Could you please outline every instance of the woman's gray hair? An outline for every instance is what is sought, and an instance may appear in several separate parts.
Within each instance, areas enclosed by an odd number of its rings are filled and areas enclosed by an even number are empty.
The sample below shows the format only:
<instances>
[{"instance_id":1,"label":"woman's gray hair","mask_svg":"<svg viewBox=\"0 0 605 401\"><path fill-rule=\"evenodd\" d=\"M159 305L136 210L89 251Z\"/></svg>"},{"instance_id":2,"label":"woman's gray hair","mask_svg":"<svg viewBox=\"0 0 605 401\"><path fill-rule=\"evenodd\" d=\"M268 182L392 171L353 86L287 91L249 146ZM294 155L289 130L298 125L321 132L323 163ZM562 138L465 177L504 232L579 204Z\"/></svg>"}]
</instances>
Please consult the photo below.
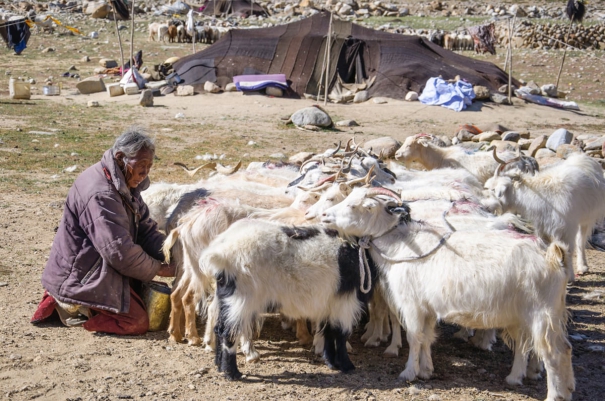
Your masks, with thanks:
<instances>
[{"instance_id":1,"label":"woman's gray hair","mask_svg":"<svg viewBox=\"0 0 605 401\"><path fill-rule=\"evenodd\" d=\"M155 153L155 145L154 141L147 133L144 128L136 126L131 126L117 138L112 148L114 158L119 151L125 154L125 163L129 159L134 157L141 149L147 149Z\"/></svg>"}]
</instances>

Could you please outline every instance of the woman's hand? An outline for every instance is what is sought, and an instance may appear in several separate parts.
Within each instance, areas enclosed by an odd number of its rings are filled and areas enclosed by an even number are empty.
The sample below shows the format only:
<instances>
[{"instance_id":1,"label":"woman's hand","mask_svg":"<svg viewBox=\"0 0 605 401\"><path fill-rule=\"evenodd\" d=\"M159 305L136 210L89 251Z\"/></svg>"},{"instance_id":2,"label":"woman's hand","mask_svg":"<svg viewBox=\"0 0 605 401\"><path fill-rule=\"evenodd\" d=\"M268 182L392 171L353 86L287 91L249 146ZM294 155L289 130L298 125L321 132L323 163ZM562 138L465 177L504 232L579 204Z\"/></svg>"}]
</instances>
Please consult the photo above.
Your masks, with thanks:
<instances>
[{"instance_id":1,"label":"woman's hand","mask_svg":"<svg viewBox=\"0 0 605 401\"><path fill-rule=\"evenodd\" d=\"M158 272L157 271L157 276L164 277L175 277L176 273L176 266L171 263L172 264L161 264L161 266Z\"/></svg>"}]
</instances>

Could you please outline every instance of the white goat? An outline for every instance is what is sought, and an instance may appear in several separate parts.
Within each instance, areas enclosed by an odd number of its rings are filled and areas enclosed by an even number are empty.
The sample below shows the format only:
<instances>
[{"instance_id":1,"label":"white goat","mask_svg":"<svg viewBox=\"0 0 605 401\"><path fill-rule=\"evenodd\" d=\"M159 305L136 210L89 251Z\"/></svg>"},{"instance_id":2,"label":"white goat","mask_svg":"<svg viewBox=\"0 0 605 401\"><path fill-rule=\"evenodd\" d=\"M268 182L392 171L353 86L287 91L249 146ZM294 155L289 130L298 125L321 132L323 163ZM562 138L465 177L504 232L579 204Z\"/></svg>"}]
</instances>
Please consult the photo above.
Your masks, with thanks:
<instances>
[{"instance_id":1,"label":"white goat","mask_svg":"<svg viewBox=\"0 0 605 401\"><path fill-rule=\"evenodd\" d=\"M585 252L585 245L594 225L605 216L605 181L602 168L595 160L582 154L574 154L561 162L532 175L515 168L502 172L500 167L484 186L488 191L484 204L491 210L518 213L533 223L537 234L547 241L559 240L566 245L571 255L576 252L578 274L586 273L588 269ZM573 261L569 257L567 263L569 280L574 280Z\"/></svg>"},{"instance_id":2,"label":"white goat","mask_svg":"<svg viewBox=\"0 0 605 401\"><path fill-rule=\"evenodd\" d=\"M463 231L449 232L410 220L408 207L394 194L386 189L356 188L343 202L327 210L322 216L323 223L340 231L342 236L362 238L362 247L368 247L372 258L378 266L381 288L389 297L389 304L396 307L405 327L410 350L406 367L399 377L404 380L427 379L434 373L429 345L435 340L435 323L440 320L475 329L503 328L504 338L514 345L515 356L512 370L506 381L511 384L521 384L527 370L526 358L530 348L544 362L548 376L548 401L571 400L575 385L571 361L571 346L566 337L567 313L565 307L566 275L563 263L565 246L554 241L547 250L533 238L520 238L516 232L494 231ZM531 365L530 378L540 376Z\"/></svg>"},{"instance_id":3,"label":"white goat","mask_svg":"<svg viewBox=\"0 0 605 401\"><path fill-rule=\"evenodd\" d=\"M375 277L375 269L360 271L357 249L342 241L335 232L319 227L288 227L262 221L245 219L234 223L231 227L217 237L201 255L200 264L213 273L217 280L216 296L220 307L216 330L217 335L216 364L231 380L242 377L236 365L234 340L242 335L249 338L253 335L261 315L270 305L278 305L282 313L290 318L307 319L322 323L325 341L324 357L328 366L345 372L355 369L346 351L346 338L351 332L362 311L362 303L372 294L362 292Z\"/></svg>"},{"instance_id":4,"label":"white goat","mask_svg":"<svg viewBox=\"0 0 605 401\"><path fill-rule=\"evenodd\" d=\"M401 147L396 153L395 158L403 161L407 167L414 162L421 163L427 170L446 168L461 168L466 170L476 177L479 182L484 183L491 177L499 164L489 152L473 152L458 146L444 147L439 147L433 144L434 136L427 134L417 134L406 139ZM510 159L515 156L513 152L508 152L506 158Z\"/></svg>"}]
</instances>

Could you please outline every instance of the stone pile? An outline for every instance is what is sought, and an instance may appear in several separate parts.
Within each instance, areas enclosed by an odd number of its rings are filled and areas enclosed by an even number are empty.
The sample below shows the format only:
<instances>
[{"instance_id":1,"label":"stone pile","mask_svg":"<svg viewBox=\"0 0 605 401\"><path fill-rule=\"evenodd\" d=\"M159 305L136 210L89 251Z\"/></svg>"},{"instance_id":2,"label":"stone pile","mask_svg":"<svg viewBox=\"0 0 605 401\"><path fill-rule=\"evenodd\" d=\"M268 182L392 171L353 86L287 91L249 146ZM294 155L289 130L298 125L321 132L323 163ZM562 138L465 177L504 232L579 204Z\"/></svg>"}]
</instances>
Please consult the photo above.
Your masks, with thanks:
<instances>
[{"instance_id":1,"label":"stone pile","mask_svg":"<svg viewBox=\"0 0 605 401\"><path fill-rule=\"evenodd\" d=\"M596 159L605 169L605 135L599 134L584 134L576 135L563 128L558 129L549 135L541 135L530 140L530 132L525 132L506 130L502 127L489 127L484 131L472 125L463 125L451 139L452 144L457 144L461 146L475 150L485 150L493 146L500 152L507 150L515 152L519 150L523 151L528 155L534 156L541 165L551 164L576 152L581 152Z\"/></svg>"},{"instance_id":2,"label":"stone pile","mask_svg":"<svg viewBox=\"0 0 605 401\"><path fill-rule=\"evenodd\" d=\"M574 24L569 35L569 42L566 41L569 30L569 23L554 24L550 23L544 24L535 24L529 21L522 21L515 31L512 41L513 47L520 48L540 49L547 50L563 48L565 43L577 48L590 50L605 49L605 24L589 26ZM500 45L507 46L508 42L508 29L507 24L499 24L497 31L498 41Z\"/></svg>"}]
</instances>

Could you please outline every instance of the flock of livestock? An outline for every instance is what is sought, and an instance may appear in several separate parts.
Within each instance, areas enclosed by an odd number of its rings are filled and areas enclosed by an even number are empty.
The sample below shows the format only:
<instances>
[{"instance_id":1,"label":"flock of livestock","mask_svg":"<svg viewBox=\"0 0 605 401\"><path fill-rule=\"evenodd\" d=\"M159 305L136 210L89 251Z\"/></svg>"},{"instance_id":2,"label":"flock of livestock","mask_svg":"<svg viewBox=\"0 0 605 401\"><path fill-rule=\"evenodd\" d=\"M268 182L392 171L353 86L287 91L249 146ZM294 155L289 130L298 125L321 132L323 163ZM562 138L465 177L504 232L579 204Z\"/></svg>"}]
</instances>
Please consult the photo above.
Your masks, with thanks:
<instances>
[{"instance_id":1,"label":"flock of livestock","mask_svg":"<svg viewBox=\"0 0 605 401\"><path fill-rule=\"evenodd\" d=\"M175 43L190 43L195 41L195 43L212 44L218 40L229 28L218 26L212 26L207 23L202 24L198 22L194 27L194 31L192 35L186 28L185 21L178 19L168 19L165 23L156 22L150 23L148 27L148 41L156 41Z\"/></svg>"},{"instance_id":2,"label":"flock of livestock","mask_svg":"<svg viewBox=\"0 0 605 401\"><path fill-rule=\"evenodd\" d=\"M376 346L392 335L385 354L396 357L402 344L401 326L405 331L410 353L401 380L428 379L433 373L431 354L437 320L461 326L457 335L484 349L491 349L497 333L514 351L512 370L505 381L519 386L524 378L538 379L546 369L549 401L572 399L575 383L567 334L566 285L574 278L573 253L576 257L575 273L588 272L584 246L594 224L605 216L605 178L600 164L584 154L574 154L556 164L541 168L534 158L519 153L490 151L473 152L458 146L447 146L436 136L420 134L407 138L394 157L403 165L357 146L353 140L315 156L298 166L280 163L251 163L245 171L209 163L218 172L209 178L190 185L155 183L143 195L151 214L168 233L163 252L179 269L173 288L169 334L173 341L205 346L216 351L216 365L230 380L242 377L235 360L238 344L249 362L260 358L253 343L262 327L262 315L269 310L278 310L289 325L295 323L300 344L312 344L330 367L344 372L355 369L348 355L348 338L368 303L369 321L362 339L366 346ZM207 322L203 339L196 330L196 312L206 312ZM413 162L420 163L427 171L408 169ZM311 336L307 321L316 332Z\"/></svg>"}]
</instances>

